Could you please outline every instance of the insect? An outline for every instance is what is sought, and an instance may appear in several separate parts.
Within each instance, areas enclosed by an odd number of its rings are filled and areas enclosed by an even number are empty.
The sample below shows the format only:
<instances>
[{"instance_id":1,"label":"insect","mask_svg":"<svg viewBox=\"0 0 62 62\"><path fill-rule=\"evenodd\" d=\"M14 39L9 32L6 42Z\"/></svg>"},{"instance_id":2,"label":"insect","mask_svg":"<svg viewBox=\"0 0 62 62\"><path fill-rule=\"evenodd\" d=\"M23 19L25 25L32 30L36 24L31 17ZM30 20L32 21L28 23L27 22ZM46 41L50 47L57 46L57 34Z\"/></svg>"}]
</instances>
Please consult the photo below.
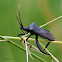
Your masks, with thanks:
<instances>
[{"instance_id":1,"label":"insect","mask_svg":"<svg viewBox=\"0 0 62 62\"><path fill-rule=\"evenodd\" d=\"M27 37L26 42L30 37L31 35L35 35L36 36L35 40L38 48L41 52L48 55L51 55L49 54L45 52L44 53L45 48L42 52L42 49L38 41L38 36L43 37L41 38L47 39L51 41L55 41L56 39L54 37L48 30L41 28L34 23L31 24L27 27L23 27L23 25L21 21L20 15L20 11L18 11L19 13L19 19L18 19L16 15L16 17L20 25L20 29L23 31L24 30L28 33L29 33L31 34ZM18 34L18 36L27 34L23 32L22 34ZM49 41L45 47L46 49L47 47L50 43ZM18 20L20 19L20 21Z\"/></svg>"}]
</instances>

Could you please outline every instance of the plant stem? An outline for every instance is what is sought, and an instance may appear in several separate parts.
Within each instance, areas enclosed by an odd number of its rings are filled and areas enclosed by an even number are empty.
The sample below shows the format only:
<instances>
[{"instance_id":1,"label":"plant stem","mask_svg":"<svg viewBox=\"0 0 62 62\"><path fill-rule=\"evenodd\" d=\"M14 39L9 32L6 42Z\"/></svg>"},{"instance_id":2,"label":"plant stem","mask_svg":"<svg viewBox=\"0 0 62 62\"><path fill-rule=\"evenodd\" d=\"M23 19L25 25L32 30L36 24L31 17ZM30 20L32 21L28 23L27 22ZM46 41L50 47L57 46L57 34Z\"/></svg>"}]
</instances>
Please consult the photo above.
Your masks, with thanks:
<instances>
[{"instance_id":1,"label":"plant stem","mask_svg":"<svg viewBox=\"0 0 62 62\"><path fill-rule=\"evenodd\" d=\"M25 38L26 39L28 37L24 37L24 36L20 38L21 37L17 37L7 36L0 36L7 39L11 39L20 40L24 39ZM38 39L38 41L43 42L47 42L58 43L62 43L62 41L50 41ZM35 39L31 38L27 39L30 41L35 41ZM23 39L21 39L21 38L22 38Z\"/></svg>"}]
</instances>

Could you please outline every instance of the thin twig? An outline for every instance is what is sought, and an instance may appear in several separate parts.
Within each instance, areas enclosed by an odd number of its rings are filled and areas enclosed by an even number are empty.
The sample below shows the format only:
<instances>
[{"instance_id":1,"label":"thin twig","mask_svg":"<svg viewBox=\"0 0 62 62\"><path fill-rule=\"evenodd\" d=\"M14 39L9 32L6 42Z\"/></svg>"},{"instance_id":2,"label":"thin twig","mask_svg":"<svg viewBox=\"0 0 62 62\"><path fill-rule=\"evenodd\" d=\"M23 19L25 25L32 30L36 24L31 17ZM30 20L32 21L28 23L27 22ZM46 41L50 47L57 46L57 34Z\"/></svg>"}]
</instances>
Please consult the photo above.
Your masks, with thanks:
<instances>
[{"instance_id":1,"label":"thin twig","mask_svg":"<svg viewBox=\"0 0 62 62\"><path fill-rule=\"evenodd\" d=\"M26 54L27 62L28 62L28 49L26 41L26 39L24 38L26 50Z\"/></svg>"},{"instance_id":2,"label":"thin twig","mask_svg":"<svg viewBox=\"0 0 62 62\"><path fill-rule=\"evenodd\" d=\"M62 18L62 16L60 16L52 20L41 26L39 27L42 27L49 24L54 21L59 20L57 19Z\"/></svg>"},{"instance_id":3,"label":"thin twig","mask_svg":"<svg viewBox=\"0 0 62 62\"><path fill-rule=\"evenodd\" d=\"M48 50L49 49L45 48L45 46L41 43L39 42L42 47L49 53L51 57L54 61L59 62Z\"/></svg>"},{"instance_id":4,"label":"thin twig","mask_svg":"<svg viewBox=\"0 0 62 62\"><path fill-rule=\"evenodd\" d=\"M28 47L29 47L35 51L38 51L36 52L43 53L41 52L40 51L40 50L34 46L27 42Z\"/></svg>"},{"instance_id":5,"label":"thin twig","mask_svg":"<svg viewBox=\"0 0 62 62\"><path fill-rule=\"evenodd\" d=\"M7 40L0 40L0 42L5 41Z\"/></svg>"},{"instance_id":6,"label":"thin twig","mask_svg":"<svg viewBox=\"0 0 62 62\"><path fill-rule=\"evenodd\" d=\"M33 58L29 49L28 47L27 50L28 48L28 53L30 56L33 61ZM26 50L25 44L24 46L24 40L21 41L24 48ZM28 44L27 43L27 45L28 45Z\"/></svg>"},{"instance_id":7,"label":"thin twig","mask_svg":"<svg viewBox=\"0 0 62 62\"><path fill-rule=\"evenodd\" d=\"M41 43L39 42L42 47L49 53L51 57L54 61L59 62L48 50L49 49L45 48L45 46ZM39 52L36 48L35 51L36 49L39 53L40 51ZM34 47L32 46L31 46L32 48Z\"/></svg>"},{"instance_id":8,"label":"thin twig","mask_svg":"<svg viewBox=\"0 0 62 62\"><path fill-rule=\"evenodd\" d=\"M21 37L17 37L9 36L0 36L7 39L11 39L20 40L24 39L24 36L20 38ZM62 41L51 41L38 39L38 41L43 42L49 42L56 43L60 43L61 45ZM35 39L31 38L29 38L28 41L35 41ZM25 39L27 38L26 36Z\"/></svg>"}]
</instances>

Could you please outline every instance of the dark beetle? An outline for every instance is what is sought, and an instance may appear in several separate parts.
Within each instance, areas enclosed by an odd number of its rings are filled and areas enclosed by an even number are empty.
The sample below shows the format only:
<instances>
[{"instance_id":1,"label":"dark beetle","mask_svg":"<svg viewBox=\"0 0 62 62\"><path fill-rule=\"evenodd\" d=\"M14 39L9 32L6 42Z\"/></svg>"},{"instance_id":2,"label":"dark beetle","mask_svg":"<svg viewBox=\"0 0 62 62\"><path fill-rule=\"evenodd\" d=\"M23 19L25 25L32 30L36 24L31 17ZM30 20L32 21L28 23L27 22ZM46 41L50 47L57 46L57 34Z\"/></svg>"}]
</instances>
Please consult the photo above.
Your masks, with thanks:
<instances>
[{"instance_id":1,"label":"dark beetle","mask_svg":"<svg viewBox=\"0 0 62 62\"><path fill-rule=\"evenodd\" d=\"M20 11L19 14L20 22L19 19L18 20L17 15L16 17L21 27L19 28L23 31L24 30L28 32L26 33L31 33L27 39L26 38L26 42L31 35L35 35L36 36L35 41L36 39L36 43L40 51L45 54L49 55L51 55L45 52L44 51L45 49L42 51L42 50L38 41L38 36L42 37L43 38L47 39L51 41L55 41L55 38L54 37L49 31L39 27L34 23L31 24L27 27L23 27L20 16ZM18 36L23 35L25 35L24 31L23 34L18 34ZM48 42L45 48L46 48L47 48L47 46L51 43L49 42Z\"/></svg>"}]
</instances>

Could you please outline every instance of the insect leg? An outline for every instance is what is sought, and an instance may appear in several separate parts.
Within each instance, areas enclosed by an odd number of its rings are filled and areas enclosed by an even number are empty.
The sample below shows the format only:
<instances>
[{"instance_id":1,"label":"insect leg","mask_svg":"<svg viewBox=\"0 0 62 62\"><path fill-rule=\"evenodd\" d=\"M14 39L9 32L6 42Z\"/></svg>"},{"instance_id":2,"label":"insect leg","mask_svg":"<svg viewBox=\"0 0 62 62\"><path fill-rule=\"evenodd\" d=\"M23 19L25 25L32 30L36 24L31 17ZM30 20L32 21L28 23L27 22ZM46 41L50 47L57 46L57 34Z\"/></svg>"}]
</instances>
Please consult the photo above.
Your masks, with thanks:
<instances>
[{"instance_id":1,"label":"insect leg","mask_svg":"<svg viewBox=\"0 0 62 62\"><path fill-rule=\"evenodd\" d=\"M29 35L26 40L27 41L30 37L32 35ZM24 42L25 44L25 41Z\"/></svg>"},{"instance_id":2,"label":"insect leg","mask_svg":"<svg viewBox=\"0 0 62 62\"><path fill-rule=\"evenodd\" d=\"M26 40L27 41L29 39L31 35L30 34Z\"/></svg>"},{"instance_id":3,"label":"insect leg","mask_svg":"<svg viewBox=\"0 0 62 62\"><path fill-rule=\"evenodd\" d=\"M21 33L23 34L18 34L18 37L20 37L20 35L25 35L25 33Z\"/></svg>"},{"instance_id":4,"label":"insect leg","mask_svg":"<svg viewBox=\"0 0 62 62\"><path fill-rule=\"evenodd\" d=\"M42 50L39 44L38 39L38 35L36 35L36 43L40 51L42 52Z\"/></svg>"},{"instance_id":5,"label":"insect leg","mask_svg":"<svg viewBox=\"0 0 62 62\"><path fill-rule=\"evenodd\" d=\"M40 51L45 54L50 55L50 54L43 52L40 45L38 41L38 35L36 35L36 43Z\"/></svg>"},{"instance_id":6,"label":"insect leg","mask_svg":"<svg viewBox=\"0 0 62 62\"><path fill-rule=\"evenodd\" d=\"M49 41L45 47L46 49L47 47L50 43ZM44 53L45 48L43 51Z\"/></svg>"}]
</instances>

